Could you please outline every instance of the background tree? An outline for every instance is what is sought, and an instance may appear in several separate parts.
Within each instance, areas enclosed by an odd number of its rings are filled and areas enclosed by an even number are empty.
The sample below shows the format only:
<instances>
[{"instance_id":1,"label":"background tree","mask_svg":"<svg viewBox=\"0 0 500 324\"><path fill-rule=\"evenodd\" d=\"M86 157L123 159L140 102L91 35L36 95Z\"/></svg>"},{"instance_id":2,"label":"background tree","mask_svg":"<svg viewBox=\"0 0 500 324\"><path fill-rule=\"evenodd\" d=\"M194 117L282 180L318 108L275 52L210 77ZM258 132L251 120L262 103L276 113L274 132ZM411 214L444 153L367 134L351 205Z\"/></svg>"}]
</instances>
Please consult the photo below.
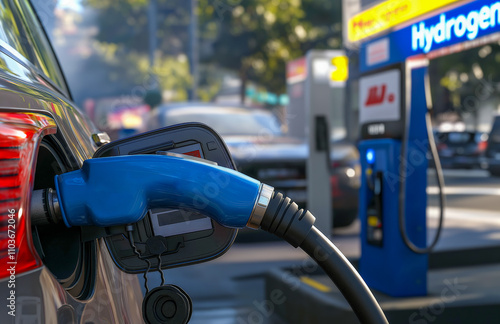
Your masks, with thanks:
<instances>
[{"instance_id":1,"label":"background tree","mask_svg":"<svg viewBox=\"0 0 500 324\"><path fill-rule=\"evenodd\" d=\"M339 48L341 44L341 2L326 0L199 0L196 10L199 24L198 36L201 65L199 71L198 98L211 101L221 88L222 71L233 71L241 77L241 98L244 99L246 86L249 79L270 92L283 93L286 85L285 72L286 62L304 55L307 50L314 48ZM96 31L90 37L92 49L88 55L79 59L85 61L85 68L96 72L99 77L93 82L103 82L97 91L104 95L131 89L143 88L143 92L151 90L157 80L162 90L171 94L171 100L185 100L192 83L188 59L189 45L190 1L180 0L156 0L157 6L156 14L157 20L156 37L158 41L154 67L149 65L148 0L83 0L82 4L85 12L77 28ZM83 84L80 88L82 94L90 94Z\"/></svg>"},{"instance_id":2,"label":"background tree","mask_svg":"<svg viewBox=\"0 0 500 324\"><path fill-rule=\"evenodd\" d=\"M189 70L189 63L186 56L188 35L187 28L189 24L189 2L180 0L157 0L157 10L156 14L157 26L156 30L157 48L154 54L154 66L150 65L149 57L148 0L124 0L120 1L102 0L85 0L83 4L95 14L87 22L87 26L96 26L97 30L93 44L93 61L88 61L89 65L97 64L101 68L105 66L104 70L107 76L104 81L108 81L120 84L120 89L132 89L132 94L139 97L152 90L158 89L171 94L171 100L187 100L187 91L191 86L191 76ZM122 84L128 82L128 87Z\"/></svg>"},{"instance_id":3,"label":"background tree","mask_svg":"<svg viewBox=\"0 0 500 324\"><path fill-rule=\"evenodd\" d=\"M500 101L499 93L500 87L500 72L497 68L500 61L500 44L491 44L432 60L429 69L435 114L439 121L455 122L470 119L474 124L477 131L480 123L479 118L480 111L487 102L492 103L496 102L495 109Z\"/></svg>"},{"instance_id":4,"label":"background tree","mask_svg":"<svg viewBox=\"0 0 500 324\"><path fill-rule=\"evenodd\" d=\"M241 100L244 101L246 85L248 80L254 81L270 91L280 93L285 92L286 80L286 62L304 55L308 49L339 48L341 45L341 1L313 0L276 1L256 0L237 0L229 1L227 5L221 5L221 1L199 0L201 26L206 26L214 38L213 45L213 52L203 58L204 62L214 62L221 67L231 70L238 71L241 82Z\"/></svg>"}]
</instances>

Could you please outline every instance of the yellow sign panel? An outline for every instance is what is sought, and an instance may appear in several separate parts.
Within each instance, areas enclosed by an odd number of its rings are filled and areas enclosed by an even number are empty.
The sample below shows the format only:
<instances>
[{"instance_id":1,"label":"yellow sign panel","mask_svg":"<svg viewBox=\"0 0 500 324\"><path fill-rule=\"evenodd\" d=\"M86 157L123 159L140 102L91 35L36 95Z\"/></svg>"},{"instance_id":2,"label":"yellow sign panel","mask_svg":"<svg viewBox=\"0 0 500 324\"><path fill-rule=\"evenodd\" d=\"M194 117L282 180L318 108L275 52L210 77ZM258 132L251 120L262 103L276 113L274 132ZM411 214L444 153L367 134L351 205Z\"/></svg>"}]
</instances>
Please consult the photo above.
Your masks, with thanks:
<instances>
[{"instance_id":1,"label":"yellow sign panel","mask_svg":"<svg viewBox=\"0 0 500 324\"><path fill-rule=\"evenodd\" d=\"M339 56L332 58L331 63L334 68L332 72L330 74L330 81L341 82L346 81L348 78L348 60L347 56Z\"/></svg>"},{"instance_id":2,"label":"yellow sign panel","mask_svg":"<svg viewBox=\"0 0 500 324\"><path fill-rule=\"evenodd\" d=\"M358 41L404 22L452 3L459 0L421 0L417 1L411 0L388 0L356 15L348 21L348 39L352 42Z\"/></svg>"}]
</instances>

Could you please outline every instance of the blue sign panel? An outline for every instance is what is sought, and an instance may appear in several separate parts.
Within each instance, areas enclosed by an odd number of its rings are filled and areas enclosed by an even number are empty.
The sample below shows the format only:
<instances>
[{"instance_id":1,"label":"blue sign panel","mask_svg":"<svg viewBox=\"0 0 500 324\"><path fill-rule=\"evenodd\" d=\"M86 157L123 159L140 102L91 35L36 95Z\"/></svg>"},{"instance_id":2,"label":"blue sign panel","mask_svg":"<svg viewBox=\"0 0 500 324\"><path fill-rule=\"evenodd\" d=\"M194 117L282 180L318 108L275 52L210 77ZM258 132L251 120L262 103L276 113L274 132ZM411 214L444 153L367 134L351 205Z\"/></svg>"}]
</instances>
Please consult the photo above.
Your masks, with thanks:
<instances>
[{"instance_id":1,"label":"blue sign panel","mask_svg":"<svg viewBox=\"0 0 500 324\"><path fill-rule=\"evenodd\" d=\"M409 57L420 54L426 54L434 50L467 41L471 41L496 32L500 32L500 1L484 0L477 0L444 13L439 14L399 30L393 32L386 36L362 44L360 54L360 68L363 72L390 64L403 61ZM377 60L375 65L370 57L374 51L370 51L370 45L387 37L389 45L387 58L383 61Z\"/></svg>"}]
</instances>

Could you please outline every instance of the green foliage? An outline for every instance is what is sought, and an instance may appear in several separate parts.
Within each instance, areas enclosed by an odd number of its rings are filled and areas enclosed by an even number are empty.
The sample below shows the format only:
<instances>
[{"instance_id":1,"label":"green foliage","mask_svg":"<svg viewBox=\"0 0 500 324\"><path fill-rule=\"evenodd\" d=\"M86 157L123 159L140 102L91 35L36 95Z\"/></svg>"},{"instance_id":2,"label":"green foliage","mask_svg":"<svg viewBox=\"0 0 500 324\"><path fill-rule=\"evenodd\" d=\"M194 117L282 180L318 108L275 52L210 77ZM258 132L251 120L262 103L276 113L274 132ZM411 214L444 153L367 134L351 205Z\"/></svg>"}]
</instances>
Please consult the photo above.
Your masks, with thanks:
<instances>
[{"instance_id":1,"label":"green foliage","mask_svg":"<svg viewBox=\"0 0 500 324\"><path fill-rule=\"evenodd\" d=\"M212 28L216 17L217 34L214 44L214 54L204 60L215 62L225 68L240 71L241 79L249 79L257 82L272 92L285 92L285 70L286 62L304 55L307 50L315 48L319 49L341 47L341 1L313 0L234 0L225 4L221 1L200 0L199 7L202 23Z\"/></svg>"},{"instance_id":2,"label":"green foliage","mask_svg":"<svg viewBox=\"0 0 500 324\"><path fill-rule=\"evenodd\" d=\"M108 75L109 81L116 82L123 80L133 82L138 89L136 95L158 88L171 94L169 99L174 101L187 99L187 91L191 86L191 77L189 71L189 65L185 54L187 50L186 40L189 21L189 8L181 1L158 0L157 23L157 34L158 46L155 53L154 66L150 67L149 54L148 19L147 11L149 0L124 0L120 1L106 0L85 0L84 5L97 9L97 21L90 24L97 24L98 30L94 44L97 54L110 71Z\"/></svg>"},{"instance_id":3,"label":"green foliage","mask_svg":"<svg viewBox=\"0 0 500 324\"><path fill-rule=\"evenodd\" d=\"M161 104L162 100L162 95L160 91L156 89L152 90L147 91L144 97L144 102L151 107L154 108Z\"/></svg>"},{"instance_id":4,"label":"green foliage","mask_svg":"<svg viewBox=\"0 0 500 324\"><path fill-rule=\"evenodd\" d=\"M308 49L337 48L341 46L341 1L321 0L199 0L196 10L199 25L198 32L200 48L200 58L202 64L198 94L202 100L211 100L220 89L221 80L216 78L217 73L206 72L219 68L238 72L244 84L249 80L256 82L269 91L279 93L285 92L285 72L286 62L304 55ZM103 56L109 63L127 61L127 71L119 72L120 77L131 76L135 79L144 79L144 75L149 43L148 36L148 0L84 0L84 4L96 9L98 13L97 24L99 29L96 46L100 48ZM164 89L178 91L184 86L184 91L190 87L189 66L179 61L178 57L184 57L189 50L188 28L190 21L190 1L178 0L157 0L157 31L158 47L154 70L164 66L163 71L175 72L169 75L163 73L158 76L158 80ZM173 62L179 63L176 69L164 67Z\"/></svg>"},{"instance_id":5,"label":"green foliage","mask_svg":"<svg viewBox=\"0 0 500 324\"><path fill-rule=\"evenodd\" d=\"M463 118L463 114L476 114L481 107L481 102L487 100L495 99L500 99L497 90L497 85L500 80L500 72L497 67L500 62L500 44L490 44L481 47L475 48L462 52L439 58L431 62L429 69L431 82L433 102L437 113L452 112ZM470 105L474 102L474 106Z\"/></svg>"}]
</instances>

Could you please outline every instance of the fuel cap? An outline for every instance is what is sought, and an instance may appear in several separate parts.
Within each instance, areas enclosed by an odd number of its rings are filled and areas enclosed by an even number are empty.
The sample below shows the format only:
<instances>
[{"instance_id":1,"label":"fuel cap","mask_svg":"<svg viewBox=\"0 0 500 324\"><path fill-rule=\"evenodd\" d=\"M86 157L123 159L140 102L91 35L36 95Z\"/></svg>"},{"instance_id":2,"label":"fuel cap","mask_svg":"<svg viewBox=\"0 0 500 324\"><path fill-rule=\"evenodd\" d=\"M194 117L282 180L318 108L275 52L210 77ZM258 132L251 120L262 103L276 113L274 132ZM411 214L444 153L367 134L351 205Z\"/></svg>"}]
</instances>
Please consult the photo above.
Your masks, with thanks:
<instances>
[{"instance_id":1,"label":"fuel cap","mask_svg":"<svg viewBox=\"0 0 500 324\"><path fill-rule=\"evenodd\" d=\"M191 318L192 310L192 303L190 298L180 287L173 285L165 285L156 288L147 293L143 301L142 309L145 322L149 324L163 323L182 324L187 324Z\"/></svg>"}]
</instances>

